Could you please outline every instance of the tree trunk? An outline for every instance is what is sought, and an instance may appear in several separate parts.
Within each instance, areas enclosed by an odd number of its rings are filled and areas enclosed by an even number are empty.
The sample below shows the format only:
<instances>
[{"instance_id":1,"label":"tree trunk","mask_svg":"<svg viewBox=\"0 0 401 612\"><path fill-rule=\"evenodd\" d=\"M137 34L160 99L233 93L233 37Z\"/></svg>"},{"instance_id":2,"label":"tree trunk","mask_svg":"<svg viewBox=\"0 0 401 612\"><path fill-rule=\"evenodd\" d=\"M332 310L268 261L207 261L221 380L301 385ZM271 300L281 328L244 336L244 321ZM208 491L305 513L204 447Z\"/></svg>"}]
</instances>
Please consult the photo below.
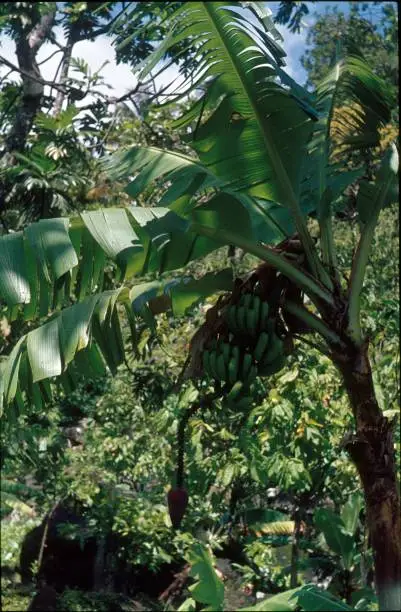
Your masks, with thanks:
<instances>
[{"instance_id":1,"label":"tree trunk","mask_svg":"<svg viewBox=\"0 0 401 612\"><path fill-rule=\"evenodd\" d=\"M52 28L55 16L55 11L43 15L39 23L34 26L29 34L21 34L18 39L16 45L16 51L23 84L23 92L20 105L17 110L14 123L10 132L5 141L6 147L6 152L11 152L16 151L21 152L24 150L27 138L32 127L34 119L40 108L44 90L44 85L40 80L41 76L36 57L39 50Z\"/></svg>"},{"instance_id":2,"label":"tree trunk","mask_svg":"<svg viewBox=\"0 0 401 612\"><path fill-rule=\"evenodd\" d=\"M25 148L27 139L35 118L40 109L44 90L40 72L36 59L37 53L51 31L57 11L52 11L42 16L40 20L27 35L24 31L17 39L16 46L16 52L22 80L23 88L21 100L17 109L12 127L5 139L5 145L1 162L2 169L16 164L13 152L23 152ZM6 210L8 187L4 180L0 180L0 210Z\"/></svg>"},{"instance_id":3,"label":"tree trunk","mask_svg":"<svg viewBox=\"0 0 401 612\"><path fill-rule=\"evenodd\" d=\"M75 44L79 37L79 29L74 28L74 23L70 27L67 43L63 52L63 56L61 69L59 81L59 85L64 85L68 78L68 73L70 65L72 54L73 48ZM66 89L59 89L57 93L56 99L53 108L53 115L56 116L61 112L63 103L65 99L66 95Z\"/></svg>"},{"instance_id":4,"label":"tree trunk","mask_svg":"<svg viewBox=\"0 0 401 612\"><path fill-rule=\"evenodd\" d=\"M367 523L373 550L375 569L375 578L380 610L401 610L401 523L399 494L397 488L394 446L392 429L393 425L383 416L376 399L368 353L367 343L352 356L336 355L334 360L343 377L356 422L356 433L348 435L344 443L347 450L357 468L364 489L366 508Z\"/></svg>"}]
</instances>

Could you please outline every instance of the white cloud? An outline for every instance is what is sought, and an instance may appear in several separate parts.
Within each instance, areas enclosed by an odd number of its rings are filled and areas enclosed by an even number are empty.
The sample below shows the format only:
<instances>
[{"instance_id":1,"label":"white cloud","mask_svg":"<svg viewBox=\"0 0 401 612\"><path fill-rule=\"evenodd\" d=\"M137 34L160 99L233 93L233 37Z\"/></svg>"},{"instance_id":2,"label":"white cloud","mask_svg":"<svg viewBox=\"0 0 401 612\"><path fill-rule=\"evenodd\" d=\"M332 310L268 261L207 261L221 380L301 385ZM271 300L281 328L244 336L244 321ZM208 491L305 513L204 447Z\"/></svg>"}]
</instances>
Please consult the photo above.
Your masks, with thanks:
<instances>
[{"instance_id":1,"label":"white cloud","mask_svg":"<svg viewBox=\"0 0 401 612\"><path fill-rule=\"evenodd\" d=\"M277 28L282 35L284 40L281 44L287 55L285 59L286 63L285 70L293 79L302 84L306 79L306 73L300 62L300 58L306 46L307 27L302 27L300 33L296 34L292 33L285 27L277 26Z\"/></svg>"}]
</instances>

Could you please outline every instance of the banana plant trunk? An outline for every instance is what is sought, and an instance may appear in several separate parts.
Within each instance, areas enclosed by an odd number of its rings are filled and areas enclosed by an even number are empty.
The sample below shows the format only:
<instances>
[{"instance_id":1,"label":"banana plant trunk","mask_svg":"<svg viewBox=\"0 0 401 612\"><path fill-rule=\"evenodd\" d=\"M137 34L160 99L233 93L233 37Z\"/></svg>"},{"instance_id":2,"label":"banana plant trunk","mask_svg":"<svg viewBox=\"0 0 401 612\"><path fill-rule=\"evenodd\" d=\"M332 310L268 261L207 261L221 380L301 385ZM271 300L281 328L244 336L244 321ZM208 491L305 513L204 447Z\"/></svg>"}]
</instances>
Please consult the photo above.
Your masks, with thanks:
<instances>
[{"instance_id":1,"label":"banana plant trunk","mask_svg":"<svg viewBox=\"0 0 401 612\"><path fill-rule=\"evenodd\" d=\"M401 610L401 530L400 501L396 478L396 470L393 437L393 424L383 415L376 398L368 352L367 342L364 346L353 350L347 355L335 355L334 360L341 373L349 397L356 423L356 433L348 436L343 442L357 469L364 489L367 524L374 557L375 578L380 610Z\"/></svg>"}]
</instances>

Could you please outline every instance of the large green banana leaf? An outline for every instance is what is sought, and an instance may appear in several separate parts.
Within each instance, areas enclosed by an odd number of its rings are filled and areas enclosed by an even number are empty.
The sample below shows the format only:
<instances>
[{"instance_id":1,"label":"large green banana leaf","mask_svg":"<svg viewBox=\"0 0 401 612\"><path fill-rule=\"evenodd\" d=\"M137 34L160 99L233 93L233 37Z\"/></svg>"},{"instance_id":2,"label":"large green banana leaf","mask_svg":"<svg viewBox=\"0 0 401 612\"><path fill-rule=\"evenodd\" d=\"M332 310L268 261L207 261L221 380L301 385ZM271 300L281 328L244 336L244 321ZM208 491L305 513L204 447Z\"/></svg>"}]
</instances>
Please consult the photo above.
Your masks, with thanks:
<instances>
[{"instance_id":1,"label":"large green banana leaf","mask_svg":"<svg viewBox=\"0 0 401 612\"><path fill-rule=\"evenodd\" d=\"M276 220L283 228L281 207L296 207L303 215L323 209L323 216L329 206L363 172L362 168L350 171L330 161L333 112L335 108L346 99L348 104L337 122L336 144L355 148L375 145L378 141L378 128L389 120L390 107L384 84L371 70L359 52L354 50L345 57L339 54L330 72L313 95L296 83L283 69L285 53L278 44L280 37L267 10L258 3L191 2L183 5L168 18L170 35L143 63L140 76L146 76L169 47L184 39L196 44L198 51L198 67L167 105L186 95L196 92L198 98L191 108L172 123L179 128L197 120L197 126L187 139L198 158L187 157L179 153L159 150L153 147L135 147L112 156L106 163L111 176L131 177L126 192L135 198L151 180L163 179L168 186L160 203L185 216L203 194L212 188L251 198L275 202L274 216L264 217L267 226ZM291 215L286 215L285 230L288 234L291 224ZM238 12L239 4L246 5L248 13ZM270 242L268 231L263 241ZM248 18L253 13L253 22Z\"/></svg>"},{"instance_id":2,"label":"large green banana leaf","mask_svg":"<svg viewBox=\"0 0 401 612\"><path fill-rule=\"evenodd\" d=\"M198 280L188 277L164 281L158 280L136 285L130 289L124 287L96 293L73 305L56 312L48 321L20 338L0 372L0 405L4 397L6 405L23 406L23 393L40 408L52 396L48 381L56 377L61 377L61 382L67 389L75 387L78 372L91 376L104 375L106 365L113 374L125 360L126 349L121 329L124 313L130 330L134 350L137 354L137 329L138 317L143 318L149 327L153 326L153 309L159 312L171 309L175 315L180 315L202 298L222 290L228 291L232 286L232 269L226 269L216 273L208 273Z\"/></svg>"},{"instance_id":3,"label":"large green banana leaf","mask_svg":"<svg viewBox=\"0 0 401 612\"><path fill-rule=\"evenodd\" d=\"M276 42L277 32L267 20L254 25L239 10L239 2L187 2L169 17L170 37L163 44L163 51L183 40L189 40L197 49L199 64L171 102L198 89L201 83L205 89L195 106L178 121L182 126L194 119L202 107L208 118L198 126L191 143L202 165L228 188L289 206L298 195L300 180L300 160L305 152L306 144L311 134L316 113L306 111L294 91L278 83L277 76L285 53ZM152 68L161 55L157 48L142 71L142 77Z\"/></svg>"},{"instance_id":4,"label":"large green banana leaf","mask_svg":"<svg viewBox=\"0 0 401 612\"><path fill-rule=\"evenodd\" d=\"M330 214L326 208L342 194L347 187L365 172L365 168L361 167L353 170L346 170L345 165L339 161L351 150L363 148L367 150L379 144L379 129L390 120L390 103L384 81L375 74L358 51L354 49L344 56L342 50L338 49L337 56L330 71L317 87L314 104L319 115L319 121L315 123L313 136L308 144L308 154L305 158L303 168L302 200L309 200L313 209L318 210L321 215ZM337 115L333 124L335 110L341 105L341 113ZM334 151L338 160L334 164L331 158Z\"/></svg>"},{"instance_id":5,"label":"large green banana leaf","mask_svg":"<svg viewBox=\"0 0 401 612\"><path fill-rule=\"evenodd\" d=\"M306 585L280 593L271 597L266 598L252 607L242 608L243 612L290 612L296 610L312 612L318 611L334 612L349 611L354 609L330 593L311 584Z\"/></svg>"},{"instance_id":6,"label":"large green banana leaf","mask_svg":"<svg viewBox=\"0 0 401 612\"><path fill-rule=\"evenodd\" d=\"M19 340L2 371L0 383L6 404L15 403L22 405L22 392L40 406L50 397L49 387L44 387L44 381L60 376L64 388L72 388L77 377L76 359L80 370L92 376L105 372L105 363L113 373L124 360L125 351L122 339L120 318L124 309L127 316L134 346L136 341L136 315L141 315L149 326L153 325L152 308L154 299L164 296L163 302L158 302L157 311L171 309L176 316L182 314L199 299L221 290L228 291L232 286L232 271L225 270L196 279L179 277L169 281L158 280L136 284L130 289L123 283L124 279L150 271L162 271L183 268L189 261L203 256L220 246L218 242L198 235L190 230L190 221L168 209L132 207L128 209L110 209L85 213L70 223L65 219L40 220L22 232L0 237L0 299L8 308L9 317L16 318L20 312L26 320L51 316L49 320ZM250 240L257 240L263 219L270 211L253 209L254 201L243 196L243 202L227 193L220 193L195 212L204 222L230 230ZM112 261L116 267L114 277L118 282L114 288L108 288L105 268ZM272 223L270 229L272 241L281 238L286 234L277 224Z\"/></svg>"},{"instance_id":7,"label":"large green banana leaf","mask_svg":"<svg viewBox=\"0 0 401 612\"><path fill-rule=\"evenodd\" d=\"M253 26L239 10L239 3L193 2L183 4L170 18L170 35L163 49L185 39L198 48L198 68L176 96L188 95L202 83L203 91L191 109L176 121L182 126L200 119L191 137L195 158L151 148L136 147L107 161L109 171L128 177L136 176L127 189L133 198L154 180L167 181L167 188L158 208L109 209L84 213L78 220L54 219L31 224L25 231L0 237L0 303L7 306L12 319L21 311L26 321L55 313L43 326L20 339L1 371L0 386L8 403L21 404L23 391L39 405L50 396L48 380L57 375L68 389L76 377L76 363L94 373L104 371L105 364L114 372L124 358L117 304L125 306L135 345L135 300L139 300L141 314L152 327L151 300L167 294L166 306L180 312L209 292L227 289L231 281L225 273L187 283L138 285L129 290L123 283L129 277L180 269L193 259L200 258L226 243L219 239L218 231L242 239L236 244L276 243L295 229L295 214L315 211L328 188L332 195L340 192L356 177L327 163L329 126L340 76L334 71L318 91L317 100L284 73L284 53L277 42L280 37L260 4L247 3L257 22ZM349 98L356 100L372 130L384 121L387 113L384 93L360 57L355 57L341 68ZM196 224L213 229L213 239L195 233ZM144 73L161 57L159 49L144 64ZM356 127L363 136L364 123L361 117L354 118ZM214 196L199 202L199 195ZM67 339L63 329L71 330Z\"/></svg>"},{"instance_id":8,"label":"large green banana leaf","mask_svg":"<svg viewBox=\"0 0 401 612\"><path fill-rule=\"evenodd\" d=\"M71 299L80 301L96 292L108 287L104 273L108 262L112 261L117 265L113 277L116 283L135 276L184 268L192 260L203 257L220 246L218 241L200 236L191 230L191 220L202 218L207 223L235 233L251 241L277 242L291 233L293 226L290 214L274 203L228 192L220 192L184 217L165 207L145 208L134 206L124 209L111 208L83 213L80 218L42 220L29 226L23 231L0 237L0 299L10 308L12 318L16 316L20 307L26 320L46 316L51 311L70 304Z\"/></svg>"}]
</instances>

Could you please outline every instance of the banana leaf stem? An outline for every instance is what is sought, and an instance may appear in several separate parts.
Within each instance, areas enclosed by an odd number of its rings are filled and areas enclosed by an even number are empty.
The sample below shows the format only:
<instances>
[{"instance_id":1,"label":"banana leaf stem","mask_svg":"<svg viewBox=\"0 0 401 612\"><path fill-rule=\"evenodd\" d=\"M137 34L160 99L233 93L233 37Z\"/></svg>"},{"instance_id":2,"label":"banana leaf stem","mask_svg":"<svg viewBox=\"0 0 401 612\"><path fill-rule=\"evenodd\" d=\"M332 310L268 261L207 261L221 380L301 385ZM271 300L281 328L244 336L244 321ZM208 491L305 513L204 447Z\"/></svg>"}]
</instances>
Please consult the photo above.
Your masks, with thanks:
<instances>
[{"instance_id":1,"label":"banana leaf stem","mask_svg":"<svg viewBox=\"0 0 401 612\"><path fill-rule=\"evenodd\" d=\"M230 231L220 229L216 229L196 223L192 223L189 228L190 230L220 242L227 244L232 244L257 257L269 264L295 283L314 301L317 298L334 307L334 299L331 293L311 276L292 264L282 256L274 252L270 249Z\"/></svg>"},{"instance_id":2,"label":"banana leaf stem","mask_svg":"<svg viewBox=\"0 0 401 612\"><path fill-rule=\"evenodd\" d=\"M388 183L377 203L368 220L362 230L359 241L353 260L348 291L348 331L350 336L357 346L362 346L363 339L360 321L361 295L368 262L373 242L375 231L383 201L384 201L391 183Z\"/></svg>"},{"instance_id":3,"label":"banana leaf stem","mask_svg":"<svg viewBox=\"0 0 401 612\"><path fill-rule=\"evenodd\" d=\"M308 231L304 217L300 213L298 205L291 207L291 208L298 233L309 265L314 277L320 280L329 290L333 290L333 284L329 274L320 260L317 250Z\"/></svg>"},{"instance_id":4,"label":"banana leaf stem","mask_svg":"<svg viewBox=\"0 0 401 612\"><path fill-rule=\"evenodd\" d=\"M319 334L327 341L333 344L342 345L343 343L340 337L334 332L318 317L303 306L299 305L288 300L283 304L283 309L300 319Z\"/></svg>"},{"instance_id":5,"label":"banana leaf stem","mask_svg":"<svg viewBox=\"0 0 401 612\"><path fill-rule=\"evenodd\" d=\"M297 340L304 343L318 351L323 354L329 358L331 358L331 354L329 350L323 345L319 343L313 342L303 336L297 334L293 334L292 337Z\"/></svg>"},{"instance_id":6,"label":"banana leaf stem","mask_svg":"<svg viewBox=\"0 0 401 612\"><path fill-rule=\"evenodd\" d=\"M328 269L333 271L338 283L340 283L335 245L333 234L332 220L330 214L324 214L319 219L320 237L323 265L325 265Z\"/></svg>"}]
</instances>

